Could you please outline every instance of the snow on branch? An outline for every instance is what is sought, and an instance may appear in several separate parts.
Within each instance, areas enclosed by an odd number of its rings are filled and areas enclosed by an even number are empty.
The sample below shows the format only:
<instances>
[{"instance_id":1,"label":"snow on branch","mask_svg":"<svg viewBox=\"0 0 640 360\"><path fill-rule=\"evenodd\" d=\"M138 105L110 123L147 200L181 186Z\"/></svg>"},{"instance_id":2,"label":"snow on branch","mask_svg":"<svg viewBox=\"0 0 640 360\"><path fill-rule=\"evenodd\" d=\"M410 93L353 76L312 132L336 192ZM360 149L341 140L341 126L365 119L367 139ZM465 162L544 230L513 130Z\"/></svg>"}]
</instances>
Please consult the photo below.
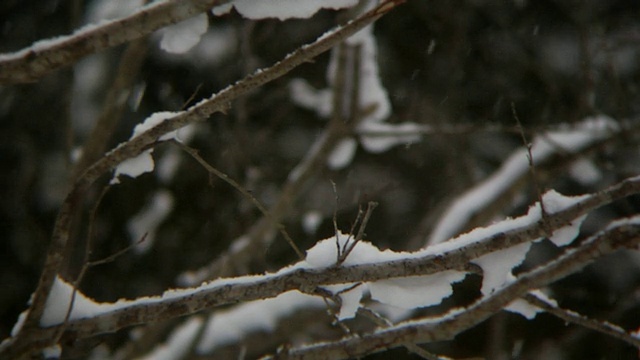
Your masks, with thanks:
<instances>
[{"instance_id":1,"label":"snow on branch","mask_svg":"<svg viewBox=\"0 0 640 360\"><path fill-rule=\"evenodd\" d=\"M362 356L400 346L406 343L422 343L447 340L485 320L531 290L541 287L577 271L596 258L610 253L621 247L637 247L640 241L640 226L639 217L627 221L613 224L605 230L587 240L577 248L566 250L561 256L545 265L519 275L518 280L488 296L483 297L466 308L454 308L443 315L408 321L367 334L347 338L337 341L314 344L292 349L287 349L268 359L296 359L319 358L344 359Z\"/></svg>"},{"instance_id":2,"label":"snow on branch","mask_svg":"<svg viewBox=\"0 0 640 360\"><path fill-rule=\"evenodd\" d=\"M271 298L293 290L312 295L323 294L322 288L331 289L328 285L368 283L373 295L373 286L396 279L402 282L394 286L395 294L406 294L410 301L413 288L401 281L415 282L419 276L446 273L451 270L458 272L472 271L475 260L492 252L529 242L563 227L571 221L598 207L620 198L640 192L640 177L628 179L603 191L564 203L565 207L552 213L542 223L540 215L528 215L471 232L452 240L414 253L382 251L365 242L360 242L341 266L335 266L338 259L334 237L321 242L310 250L306 260L271 274L220 279L195 288L168 290L162 296L119 301L115 303L97 303L79 293L79 310L73 309L66 324L60 325L65 320L70 284L58 280L50 296L59 296L60 301L48 298L41 326L50 326L36 332L36 338L45 339L62 326L66 332L80 338L112 332L125 327L191 314L222 305ZM370 336L392 339L388 332L407 333L418 338L408 338L402 343L443 338L442 331L448 336L478 322L501 309L530 290L539 287L577 270L594 259L622 247L636 247L640 233L640 220L634 218L614 223L603 232L586 241L576 249L565 250L565 254L545 266L520 275L487 293L481 301L467 309L460 309L438 319L437 331L433 329L434 319L382 331ZM444 276L439 279L448 287L457 277ZM427 305L408 301L403 304L409 308ZM425 333L405 330L412 327L425 328ZM378 301L396 304L384 297L376 297ZM343 306L351 306L360 299L356 298ZM483 265L484 272L491 266Z\"/></svg>"},{"instance_id":3,"label":"snow on branch","mask_svg":"<svg viewBox=\"0 0 640 360\"><path fill-rule=\"evenodd\" d=\"M527 174L529 164L527 159L528 153L526 148L520 148L511 155L494 174L460 196L446 209L428 238L428 243L433 244L441 242L464 230L469 220L504 193ZM600 116L585 119L577 125L567 129L559 129L543 133L534 138L531 147L531 155L535 165L542 165L557 153L568 154L576 154L588 147L611 137L622 130L614 120L605 116Z\"/></svg>"},{"instance_id":4,"label":"snow on branch","mask_svg":"<svg viewBox=\"0 0 640 360\"><path fill-rule=\"evenodd\" d=\"M86 55L104 50L142 37L168 25L176 23L201 13L215 5L221 5L231 0L190 0L174 1L166 0L153 2L140 8L131 15L112 20L105 20L95 24L90 24L77 30L72 34L56 38L38 41L29 47L13 53L0 55L0 83L32 82L59 68L70 65Z\"/></svg>"},{"instance_id":5,"label":"snow on branch","mask_svg":"<svg viewBox=\"0 0 640 360\"><path fill-rule=\"evenodd\" d=\"M47 298L65 258L63 253L70 234L70 230L76 207L92 184L101 176L127 159L134 158L151 149L159 142L167 140L165 136L191 123L205 120L213 113L225 110L230 102L239 96L282 76L298 66L319 55L381 17L403 2L402 0L393 0L385 2L347 23L320 36L315 42L301 47L267 69L262 69L196 104L184 111L175 113L160 113L152 116L148 123L145 121L143 130L134 134L130 140L118 146L91 166L79 177L61 205L55 225L50 246L41 276L23 327L29 329L37 327L44 309ZM8 71L24 76L31 76L34 68L38 69L38 64L27 66L27 70L7 70L12 61L19 63L19 57L5 56L0 61L0 75ZM32 341L28 338L19 339L20 343L13 345L25 351L29 346L24 341ZM153 4L158 7L167 6L188 6L183 3L167 2ZM48 49L55 52L55 46ZM148 169L148 165L142 169ZM42 69L36 71L47 71ZM143 17L148 15L138 15Z\"/></svg>"}]
</instances>

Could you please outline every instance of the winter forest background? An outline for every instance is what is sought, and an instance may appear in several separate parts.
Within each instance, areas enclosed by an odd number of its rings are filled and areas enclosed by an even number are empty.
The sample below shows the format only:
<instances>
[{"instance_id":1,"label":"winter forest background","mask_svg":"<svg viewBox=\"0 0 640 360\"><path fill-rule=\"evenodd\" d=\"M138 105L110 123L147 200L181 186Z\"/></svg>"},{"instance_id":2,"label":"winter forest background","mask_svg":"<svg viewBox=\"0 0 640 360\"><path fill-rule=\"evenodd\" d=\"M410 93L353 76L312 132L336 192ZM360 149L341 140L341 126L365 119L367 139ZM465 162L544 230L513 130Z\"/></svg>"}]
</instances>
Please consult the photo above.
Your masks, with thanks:
<instances>
[{"instance_id":1,"label":"winter forest background","mask_svg":"<svg viewBox=\"0 0 640 360\"><path fill-rule=\"evenodd\" d=\"M640 47L640 2L629 0L538 1L322 0L186 0L149 2L120 0L0 1L0 247L0 358L182 359L325 358L530 359L637 359L640 349Z\"/></svg>"}]
</instances>

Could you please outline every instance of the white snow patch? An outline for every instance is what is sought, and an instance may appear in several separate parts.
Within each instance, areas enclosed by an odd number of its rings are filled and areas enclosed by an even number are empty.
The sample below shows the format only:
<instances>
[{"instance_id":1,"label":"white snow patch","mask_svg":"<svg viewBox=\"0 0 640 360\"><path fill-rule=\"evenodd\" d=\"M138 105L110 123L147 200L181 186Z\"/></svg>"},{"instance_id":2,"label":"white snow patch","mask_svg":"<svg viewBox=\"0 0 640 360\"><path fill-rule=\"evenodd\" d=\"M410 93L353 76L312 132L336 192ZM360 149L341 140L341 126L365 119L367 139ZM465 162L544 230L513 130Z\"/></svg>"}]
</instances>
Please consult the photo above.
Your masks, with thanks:
<instances>
[{"instance_id":1,"label":"white snow patch","mask_svg":"<svg viewBox=\"0 0 640 360\"><path fill-rule=\"evenodd\" d=\"M296 104L304 108L316 111L318 115L324 118L328 118L331 114L332 110L332 92L328 89L324 89L318 90L309 85L306 80L297 78L290 81L289 86L289 90L292 101Z\"/></svg>"},{"instance_id":2,"label":"white snow patch","mask_svg":"<svg viewBox=\"0 0 640 360\"><path fill-rule=\"evenodd\" d=\"M200 42L202 35L206 33L208 28L208 22L207 15L204 13L164 28L161 30L162 36L160 43L160 47L169 53L180 54L184 53L188 51Z\"/></svg>"},{"instance_id":3,"label":"white snow patch","mask_svg":"<svg viewBox=\"0 0 640 360\"><path fill-rule=\"evenodd\" d=\"M154 149L147 149L137 156L125 160L116 166L111 184L115 184L119 183L119 175L125 175L134 178L145 173L153 171L155 164L152 155ZM129 140L133 139L163 122L179 114L175 112L155 112L142 123L135 126L133 133ZM158 140L163 141L167 141L173 139L180 141L179 134L180 128L161 136ZM189 126L184 127L189 129ZM188 132L191 130L185 130Z\"/></svg>"},{"instance_id":4,"label":"white snow patch","mask_svg":"<svg viewBox=\"0 0 640 360\"><path fill-rule=\"evenodd\" d=\"M355 154L357 145L356 141L352 138L345 138L338 143L334 148L329 156L327 160L327 164L330 169L338 170L343 168L350 164Z\"/></svg>"},{"instance_id":5,"label":"white snow patch","mask_svg":"<svg viewBox=\"0 0 640 360\"><path fill-rule=\"evenodd\" d=\"M517 313L523 316L529 320L533 319L539 313L545 312L543 310L533 305L523 299L517 299L508 305L505 309L510 312ZM557 302L553 299L549 298L545 293L539 290L533 290L528 293L542 300L551 305L556 307L558 306Z\"/></svg>"},{"instance_id":6,"label":"white snow patch","mask_svg":"<svg viewBox=\"0 0 640 360\"><path fill-rule=\"evenodd\" d=\"M27 309L19 314L18 318L11 331L11 336L14 337L18 334L24 324L25 321L29 312L29 310Z\"/></svg>"},{"instance_id":7,"label":"white snow patch","mask_svg":"<svg viewBox=\"0 0 640 360\"><path fill-rule=\"evenodd\" d=\"M131 240L134 245L134 250L139 253L144 253L151 249L155 239L155 234L157 229L171 211L173 209L174 199L170 192L165 190L159 190L153 196L142 210L127 222L127 228ZM146 235L144 242L138 242Z\"/></svg>"},{"instance_id":8,"label":"white snow patch","mask_svg":"<svg viewBox=\"0 0 640 360\"><path fill-rule=\"evenodd\" d=\"M324 307L325 303L321 298L303 294L297 291L290 291L271 299L261 300L246 303L228 310L224 310L214 313L207 323L201 340L196 349L199 354L211 353L215 348L244 339L248 333L260 331L268 332L273 330L278 323L279 319L293 314L300 309L319 308Z\"/></svg>"},{"instance_id":9,"label":"white snow patch","mask_svg":"<svg viewBox=\"0 0 640 360\"><path fill-rule=\"evenodd\" d=\"M545 207L545 210L551 214L561 211L588 197L587 195L570 197L565 196L553 190L550 190L544 194L542 200ZM586 214L574 220L565 226L554 231L550 239L556 246L564 246L569 244L579 235L580 227L586 216Z\"/></svg>"},{"instance_id":10,"label":"white snow patch","mask_svg":"<svg viewBox=\"0 0 640 360\"><path fill-rule=\"evenodd\" d=\"M47 347L42 350L42 354L44 358L45 359L49 360L50 359L58 359L60 358L62 353L62 349L60 345L59 344L55 344Z\"/></svg>"},{"instance_id":11,"label":"white snow patch","mask_svg":"<svg viewBox=\"0 0 640 360\"><path fill-rule=\"evenodd\" d=\"M428 242L432 244L444 241L456 235L474 215L496 199L527 172L529 166L527 149L521 147L511 155L495 173L456 199L446 211L429 237ZM537 137L533 141L531 151L534 164L540 164L557 152L576 153L593 143L609 136L620 130L614 120L605 116L587 118L576 126L571 128L548 132Z\"/></svg>"},{"instance_id":12,"label":"white snow patch","mask_svg":"<svg viewBox=\"0 0 640 360\"><path fill-rule=\"evenodd\" d=\"M95 0L97 1L92 1L88 7L86 19L87 22L96 22L105 19L116 19L121 17L128 16L144 5L144 0Z\"/></svg>"},{"instance_id":13,"label":"white snow patch","mask_svg":"<svg viewBox=\"0 0 640 360\"><path fill-rule=\"evenodd\" d=\"M486 254L473 260L474 263L482 267L483 271L483 282L481 290L483 295L489 295L497 289L501 288L515 280L512 274L512 269L522 263L531 245L531 242L526 242L508 248Z\"/></svg>"},{"instance_id":14,"label":"white snow patch","mask_svg":"<svg viewBox=\"0 0 640 360\"><path fill-rule=\"evenodd\" d=\"M339 296L341 300L341 306L340 311L338 315L338 319L341 320L347 319L355 317L357 311L360 306L360 301L363 295L364 290L364 286L357 286L348 291L340 293Z\"/></svg>"},{"instance_id":15,"label":"white snow patch","mask_svg":"<svg viewBox=\"0 0 640 360\"><path fill-rule=\"evenodd\" d=\"M306 234L315 234L319 226L323 220L323 216L322 212L316 210L312 210L304 214L302 221L302 226Z\"/></svg>"},{"instance_id":16,"label":"white snow patch","mask_svg":"<svg viewBox=\"0 0 640 360\"><path fill-rule=\"evenodd\" d=\"M372 299L393 306L406 309L411 309L439 304L445 298L451 295L453 291L452 284L460 281L465 277L466 273L452 270L448 270L431 275L423 276L414 276L410 277L376 281L367 284L371 293Z\"/></svg>"},{"instance_id":17,"label":"white snow patch","mask_svg":"<svg viewBox=\"0 0 640 360\"><path fill-rule=\"evenodd\" d=\"M111 180L111 184L115 184L119 183L119 176L124 175L135 178L145 173L153 171L154 167L154 161L152 155L152 151L153 150L149 149L142 152L142 153L135 157L127 159L119 164L116 168L113 179Z\"/></svg>"},{"instance_id":18,"label":"white snow patch","mask_svg":"<svg viewBox=\"0 0 640 360\"><path fill-rule=\"evenodd\" d=\"M44 327L52 326L63 322L67 314L74 290L73 286L64 280L57 276L54 282L46 302L44 311L39 324ZM79 291L76 291L72 310L69 319L72 320L91 317L101 312L103 309L100 304L87 297Z\"/></svg>"},{"instance_id":19,"label":"white snow patch","mask_svg":"<svg viewBox=\"0 0 640 360\"><path fill-rule=\"evenodd\" d=\"M516 299L505 307L505 310L510 312L519 314L526 318L526 319L531 320L535 318L538 313L543 312L541 309L531 304L523 299Z\"/></svg>"},{"instance_id":20,"label":"white snow patch","mask_svg":"<svg viewBox=\"0 0 640 360\"><path fill-rule=\"evenodd\" d=\"M603 176L600 170L593 162L585 158L581 158L572 164L569 169L570 174L572 178L581 184L586 186L595 184L601 180Z\"/></svg>"},{"instance_id":21,"label":"white snow patch","mask_svg":"<svg viewBox=\"0 0 640 360\"><path fill-rule=\"evenodd\" d=\"M398 145L406 145L417 142L421 140L421 132L423 127L415 123L410 122L398 124L391 124L379 122L366 122L358 126L357 132L361 135L360 140L363 147L368 151L374 153L379 153L384 152Z\"/></svg>"},{"instance_id":22,"label":"white snow patch","mask_svg":"<svg viewBox=\"0 0 640 360\"><path fill-rule=\"evenodd\" d=\"M433 305L437 304L452 293L451 283L461 281L466 273L452 270L425 276L416 276L370 282L366 283L373 299L392 306L408 309ZM353 241L348 235L339 233L337 245L335 238L330 238L319 241L314 247L307 251L307 256L303 266L314 268L321 268L335 265L338 257L338 248L343 249L347 243ZM371 243L360 241L342 264L345 266L375 263L385 261L389 261L418 256L421 253L394 252L390 250L381 251ZM359 303L356 294L349 294L348 302L342 304L349 309L341 309L340 314L344 316L355 314L354 303ZM324 287L328 290L337 293L348 287L349 284L336 286ZM357 293L362 295L361 290Z\"/></svg>"},{"instance_id":23,"label":"white snow patch","mask_svg":"<svg viewBox=\"0 0 640 360\"><path fill-rule=\"evenodd\" d=\"M192 317L178 326L171 334L166 342L156 347L147 355L138 359L143 360L166 360L181 359L185 357L191 349L192 343L195 339L198 332L204 324L202 317Z\"/></svg>"},{"instance_id":24,"label":"white snow patch","mask_svg":"<svg viewBox=\"0 0 640 360\"><path fill-rule=\"evenodd\" d=\"M215 7L213 10L214 15L220 16L229 12L232 6L245 18L254 19L277 18L280 20L284 20L292 18L308 18L312 16L321 9L339 9L353 6L357 4L357 0L236 0L231 3Z\"/></svg>"}]
</instances>

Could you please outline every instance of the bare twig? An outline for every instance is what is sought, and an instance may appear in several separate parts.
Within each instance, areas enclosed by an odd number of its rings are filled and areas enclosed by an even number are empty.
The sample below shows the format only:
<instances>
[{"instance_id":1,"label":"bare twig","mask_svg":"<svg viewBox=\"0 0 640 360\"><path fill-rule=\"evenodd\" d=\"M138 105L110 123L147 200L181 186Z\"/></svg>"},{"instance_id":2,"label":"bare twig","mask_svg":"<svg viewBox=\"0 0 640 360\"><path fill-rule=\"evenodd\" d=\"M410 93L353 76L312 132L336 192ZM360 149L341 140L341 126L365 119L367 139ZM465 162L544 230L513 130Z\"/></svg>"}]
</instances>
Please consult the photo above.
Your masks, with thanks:
<instances>
[{"instance_id":1,"label":"bare twig","mask_svg":"<svg viewBox=\"0 0 640 360\"><path fill-rule=\"evenodd\" d=\"M353 250L358 242L362 240L365 234L364 232L373 211L379 203L371 201L368 204L367 209L364 215L360 224L359 230L353 241L349 242L346 242L343 251L340 255L337 265L342 264Z\"/></svg>"},{"instance_id":2,"label":"bare twig","mask_svg":"<svg viewBox=\"0 0 640 360\"><path fill-rule=\"evenodd\" d=\"M608 322L591 319L571 311L563 309L544 300L533 294L529 293L524 296L525 300L535 306L540 308L553 315L568 322L576 324L608 335L623 341L640 349L640 339L629 334L619 327Z\"/></svg>"},{"instance_id":3,"label":"bare twig","mask_svg":"<svg viewBox=\"0 0 640 360\"><path fill-rule=\"evenodd\" d=\"M545 221L548 215L543 201L541 188L538 182L538 177L536 173L536 165L535 165L532 153L532 143L527 140L525 133L524 128L521 123L515 107L515 103L511 101L511 108L513 117L517 123L517 127L521 129L520 134L524 145L527 151L527 158L529 165L529 170L531 177L532 184L536 191L537 198L540 205L541 217Z\"/></svg>"},{"instance_id":4,"label":"bare twig","mask_svg":"<svg viewBox=\"0 0 640 360\"><path fill-rule=\"evenodd\" d=\"M300 260L304 260L305 256L287 232L283 224L276 221L265 207L247 190L233 179L228 176L228 175L212 166L199 155L198 151L178 141L173 141L174 144L178 146L198 162L203 167L209 172L230 185L254 204L264 216L272 221L274 226L278 228L283 237L295 252Z\"/></svg>"}]
</instances>

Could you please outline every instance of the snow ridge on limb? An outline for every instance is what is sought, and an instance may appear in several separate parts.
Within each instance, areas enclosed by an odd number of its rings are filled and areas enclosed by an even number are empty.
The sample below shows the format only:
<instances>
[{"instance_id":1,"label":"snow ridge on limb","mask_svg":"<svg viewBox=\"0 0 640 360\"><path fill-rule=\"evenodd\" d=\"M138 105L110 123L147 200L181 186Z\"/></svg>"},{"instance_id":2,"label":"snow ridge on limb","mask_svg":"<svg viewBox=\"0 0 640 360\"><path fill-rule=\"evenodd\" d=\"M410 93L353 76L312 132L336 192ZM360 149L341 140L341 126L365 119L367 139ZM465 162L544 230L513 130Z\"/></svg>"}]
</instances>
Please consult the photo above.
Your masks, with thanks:
<instances>
[{"instance_id":1,"label":"snow ridge on limb","mask_svg":"<svg viewBox=\"0 0 640 360\"><path fill-rule=\"evenodd\" d=\"M461 332L478 324L530 291L543 286L577 271L595 259L621 248L636 248L640 241L640 224L637 216L634 220L621 223L614 223L605 230L588 239L576 248L566 250L561 256L533 270L521 274L516 281L487 296L484 296L466 308L455 308L442 315L403 322L387 328L378 330L370 334L348 337L338 341L313 344L285 350L272 357L268 357L264 359L298 359L319 358L346 359L374 353L401 346L405 343L420 343L449 340Z\"/></svg>"},{"instance_id":2,"label":"snow ridge on limb","mask_svg":"<svg viewBox=\"0 0 640 360\"><path fill-rule=\"evenodd\" d=\"M314 293L316 288L328 285L378 281L411 276L435 274L447 270L465 270L471 260L485 254L536 239L549 231L565 226L568 219L574 219L598 207L625 196L640 192L640 177L635 177L587 197L562 210L550 215L546 225L534 219L519 227L503 233L499 232L502 226L489 227L484 234L478 230L448 242L436 245L415 253L397 253L369 248L362 241L344 262L349 266L334 267L335 260L327 262L328 247L320 246L319 261L314 261L315 255L304 261L273 274L222 279L195 288L171 290L160 296L113 303L97 303L91 306L92 311L99 308L99 314L94 312L92 317L72 319L64 327L78 339L115 331L124 327L191 314L225 304L270 298L291 290ZM483 298L490 299L501 298L486 305L478 304L478 311L471 308L464 311L494 312L522 295L519 291L527 291L543 284L565 275L567 271L575 271L596 257L626 246L636 246L640 229L638 219L614 224L602 233L585 242L576 250L567 250L563 256L545 266L521 275L514 281L506 284ZM47 340L61 325L47 324L51 326L31 334L35 340ZM539 273L544 274L544 280L530 280ZM318 268L309 268L308 259L316 264ZM391 260L371 262L372 257L379 260L383 257ZM330 238L331 245L335 250L335 238ZM504 294L517 294L506 299ZM361 260L362 264L348 265Z\"/></svg>"},{"instance_id":3,"label":"snow ridge on limb","mask_svg":"<svg viewBox=\"0 0 640 360\"><path fill-rule=\"evenodd\" d=\"M464 230L471 218L498 198L521 179L528 171L527 150L524 148L520 148L505 160L501 167L489 177L471 189L455 199L453 203L447 208L429 237L427 244L434 244L444 241ZM578 126L546 132L533 139L531 148L534 165L541 165L556 153L576 154L587 147L611 137L622 130L614 120L606 116L585 118Z\"/></svg>"},{"instance_id":4,"label":"snow ridge on limb","mask_svg":"<svg viewBox=\"0 0 640 360\"><path fill-rule=\"evenodd\" d=\"M231 0L184 0L178 1L166 0L153 2L142 7L131 15L117 19L87 25L71 34L51 39L41 40L22 50L12 53L0 55L0 83L13 83L32 82L59 68L72 64L84 56L140 38L168 25L176 23L201 13L216 5L221 5Z\"/></svg>"}]
</instances>

